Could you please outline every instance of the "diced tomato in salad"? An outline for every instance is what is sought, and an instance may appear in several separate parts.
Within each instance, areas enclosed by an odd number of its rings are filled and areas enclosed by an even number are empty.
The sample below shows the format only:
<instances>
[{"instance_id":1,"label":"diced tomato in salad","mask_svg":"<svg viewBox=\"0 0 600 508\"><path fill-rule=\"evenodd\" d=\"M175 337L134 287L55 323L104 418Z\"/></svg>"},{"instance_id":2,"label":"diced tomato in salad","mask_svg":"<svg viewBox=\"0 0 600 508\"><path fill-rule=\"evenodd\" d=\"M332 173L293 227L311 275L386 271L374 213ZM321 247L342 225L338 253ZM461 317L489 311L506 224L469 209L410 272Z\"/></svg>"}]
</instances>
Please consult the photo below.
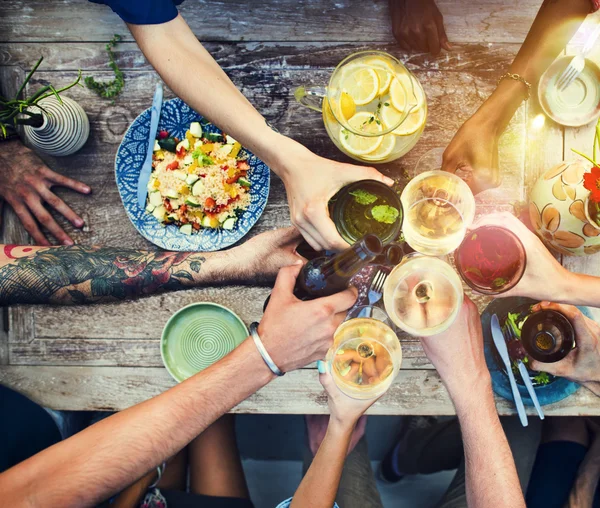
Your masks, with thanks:
<instances>
[{"instance_id":1,"label":"diced tomato in salad","mask_svg":"<svg viewBox=\"0 0 600 508\"><path fill-rule=\"evenodd\" d=\"M209 197L210 198L206 198L205 203L204 205L205 209L211 210L216 207L216 202L213 198Z\"/></svg>"},{"instance_id":2,"label":"diced tomato in salad","mask_svg":"<svg viewBox=\"0 0 600 508\"><path fill-rule=\"evenodd\" d=\"M237 163L237 168L244 171L248 171L250 168L250 167L247 161L243 160L238 160Z\"/></svg>"},{"instance_id":3,"label":"diced tomato in salad","mask_svg":"<svg viewBox=\"0 0 600 508\"><path fill-rule=\"evenodd\" d=\"M158 138L161 139L159 140L166 139L169 135L168 131L164 130L160 130L158 134Z\"/></svg>"},{"instance_id":4,"label":"diced tomato in salad","mask_svg":"<svg viewBox=\"0 0 600 508\"><path fill-rule=\"evenodd\" d=\"M166 169L169 170L174 170L179 168L179 161L176 160L166 166Z\"/></svg>"}]
</instances>

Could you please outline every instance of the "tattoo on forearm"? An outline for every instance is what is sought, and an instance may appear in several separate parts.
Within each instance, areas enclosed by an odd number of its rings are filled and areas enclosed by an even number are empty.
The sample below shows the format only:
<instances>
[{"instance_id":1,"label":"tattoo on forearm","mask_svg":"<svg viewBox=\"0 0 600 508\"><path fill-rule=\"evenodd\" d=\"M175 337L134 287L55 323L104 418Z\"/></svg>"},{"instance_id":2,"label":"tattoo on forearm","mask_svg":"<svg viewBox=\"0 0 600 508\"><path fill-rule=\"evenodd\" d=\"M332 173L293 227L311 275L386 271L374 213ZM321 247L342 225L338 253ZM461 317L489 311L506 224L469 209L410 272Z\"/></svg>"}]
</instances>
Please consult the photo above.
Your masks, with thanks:
<instances>
[{"instance_id":1,"label":"tattoo on forearm","mask_svg":"<svg viewBox=\"0 0 600 508\"><path fill-rule=\"evenodd\" d=\"M163 291L182 289L194 284L206 258L190 253L160 252L148 252L117 248L91 248L79 246L62 246L54 248L42 249L25 257L19 257L15 261L0 268L0 305L57 303L64 304L81 304L120 300Z\"/></svg>"}]
</instances>

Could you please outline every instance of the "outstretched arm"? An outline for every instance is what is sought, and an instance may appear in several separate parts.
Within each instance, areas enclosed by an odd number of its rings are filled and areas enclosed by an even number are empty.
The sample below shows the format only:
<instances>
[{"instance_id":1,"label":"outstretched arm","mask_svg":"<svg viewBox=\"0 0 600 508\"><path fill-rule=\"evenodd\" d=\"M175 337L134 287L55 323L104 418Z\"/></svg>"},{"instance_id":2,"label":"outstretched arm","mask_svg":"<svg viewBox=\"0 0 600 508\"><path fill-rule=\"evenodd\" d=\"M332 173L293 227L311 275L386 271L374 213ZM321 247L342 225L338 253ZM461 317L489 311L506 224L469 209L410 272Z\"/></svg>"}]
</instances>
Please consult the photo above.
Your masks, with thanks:
<instances>
[{"instance_id":1,"label":"outstretched arm","mask_svg":"<svg viewBox=\"0 0 600 508\"><path fill-rule=\"evenodd\" d=\"M340 249L348 246L339 235L327 212L327 202L344 184L363 179L373 179L392 184L392 180L386 178L374 169L331 161L318 156L291 139L276 132L268 126L265 120L236 87L216 62L200 43L182 17L178 16L171 21L156 25L127 25L145 56L172 90L187 103L264 160L283 181L287 192L292 221L315 250Z\"/></svg>"},{"instance_id":2,"label":"outstretched arm","mask_svg":"<svg viewBox=\"0 0 600 508\"><path fill-rule=\"evenodd\" d=\"M453 401L461 428L465 452L467 505L482 508L525 508L525 503L511 452L496 411L489 372L485 364L483 348L483 338L479 313L474 303L466 297L460 313L453 325L445 332L422 340L423 347L428 357L436 368Z\"/></svg>"},{"instance_id":3,"label":"outstretched arm","mask_svg":"<svg viewBox=\"0 0 600 508\"><path fill-rule=\"evenodd\" d=\"M65 508L95 505L127 486L180 450L218 418L274 378L249 337L238 347L219 362L154 398L109 417L0 474L0 488L3 506L48 507ZM281 269L259 329L263 344L277 366L285 372L299 368L324 356L331 343L333 332L343 320L346 312L355 302L357 294L350 289L328 297L306 302L298 301L291 292L301 267L297 264Z\"/></svg>"},{"instance_id":4,"label":"outstretched arm","mask_svg":"<svg viewBox=\"0 0 600 508\"><path fill-rule=\"evenodd\" d=\"M501 180L498 167L498 139L527 95L526 88L523 83L510 79L503 79L495 90L471 118L464 123L446 149L443 159L443 169L451 172L464 171L463 175L475 193L498 185ZM518 74L532 85L533 91L542 74L565 47L592 8L591 0L545 0L542 5L522 46L510 67L501 71Z\"/></svg>"},{"instance_id":5,"label":"outstretched arm","mask_svg":"<svg viewBox=\"0 0 600 508\"><path fill-rule=\"evenodd\" d=\"M292 227L261 234L238 247L223 252L205 253L146 251L112 247L107 248L75 246L41 247L6 245L0 246L0 305L21 304L84 304L127 299L167 291L173 291L196 286L236 282L257 282L274 277L280 267L292 264L301 258L294 252L299 240L299 234Z\"/></svg>"}]
</instances>

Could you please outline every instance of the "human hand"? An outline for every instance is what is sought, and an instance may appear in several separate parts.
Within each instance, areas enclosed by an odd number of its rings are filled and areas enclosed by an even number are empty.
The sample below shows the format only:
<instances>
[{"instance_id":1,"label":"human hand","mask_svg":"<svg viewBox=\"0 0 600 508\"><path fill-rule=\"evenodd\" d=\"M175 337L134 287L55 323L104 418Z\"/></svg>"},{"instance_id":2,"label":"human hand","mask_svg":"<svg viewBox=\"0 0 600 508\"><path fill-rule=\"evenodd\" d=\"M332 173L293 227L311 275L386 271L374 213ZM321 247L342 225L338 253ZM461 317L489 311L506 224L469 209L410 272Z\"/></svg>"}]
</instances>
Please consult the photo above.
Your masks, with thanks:
<instances>
[{"instance_id":1,"label":"human hand","mask_svg":"<svg viewBox=\"0 0 600 508\"><path fill-rule=\"evenodd\" d=\"M572 380L585 386L600 397L600 325L587 317L575 306L546 302L542 302L532 307L533 311L551 309L559 312L569 319L575 330L576 347L563 359L554 363L543 363L530 359L530 369L545 372Z\"/></svg>"},{"instance_id":2,"label":"human hand","mask_svg":"<svg viewBox=\"0 0 600 508\"><path fill-rule=\"evenodd\" d=\"M299 259L296 264L282 268L277 277L270 300L258 328L258 332L266 349L277 366L284 372L299 368L324 357L332 342L334 332L344 319L347 311L355 302L357 297L357 289L351 288L327 297L302 302L294 296L293 292L297 277L302 267L302 263Z\"/></svg>"},{"instance_id":3,"label":"human hand","mask_svg":"<svg viewBox=\"0 0 600 508\"><path fill-rule=\"evenodd\" d=\"M330 413L330 423L345 428L354 428L367 409L380 397L364 400L351 398L340 391L334 382L325 362L319 362L319 381L328 394L328 405ZM356 436L355 443L360 439L360 436Z\"/></svg>"},{"instance_id":4,"label":"human hand","mask_svg":"<svg viewBox=\"0 0 600 508\"><path fill-rule=\"evenodd\" d=\"M491 378L485 362L482 330L479 312L475 304L465 295L462 307L456 319L450 328L439 334L421 339L422 346L427 356L436 369L447 389L457 409L464 404L471 402L476 403L476 394L491 396Z\"/></svg>"},{"instance_id":5,"label":"human hand","mask_svg":"<svg viewBox=\"0 0 600 508\"><path fill-rule=\"evenodd\" d=\"M291 265L304 259L295 251L303 238L295 227L288 227L265 232L254 237L242 244L228 251L232 259L232 263L237 263L241 272L240 280L269 281L275 278L280 268Z\"/></svg>"},{"instance_id":6,"label":"human hand","mask_svg":"<svg viewBox=\"0 0 600 508\"><path fill-rule=\"evenodd\" d=\"M520 220L510 213L502 212L484 216L471 227L474 229L481 226L490 225L502 227L511 231L519 238L525 250L527 259L525 272L519 283L509 291L495 296L499 298L504 297L522 296L538 300L546 300L552 298L553 300L562 299L564 294L568 293L569 279L571 274L552 255L535 233L529 230Z\"/></svg>"},{"instance_id":7,"label":"human hand","mask_svg":"<svg viewBox=\"0 0 600 508\"><path fill-rule=\"evenodd\" d=\"M443 154L442 169L460 176L469 186L474 194L500 185L501 180L498 163L498 136L495 126L482 117L478 111L462 125L449 144Z\"/></svg>"},{"instance_id":8,"label":"human hand","mask_svg":"<svg viewBox=\"0 0 600 508\"><path fill-rule=\"evenodd\" d=\"M437 56L442 48L448 51L452 49L445 31L443 17L434 0L390 0L389 2L393 33L401 48L405 50L412 50L424 52L428 51Z\"/></svg>"},{"instance_id":9,"label":"human hand","mask_svg":"<svg viewBox=\"0 0 600 508\"><path fill-rule=\"evenodd\" d=\"M23 225L36 244L42 246L47 246L51 244L41 231L37 222L45 226L51 235L64 245L73 245L73 241L59 225L43 205L48 204L78 228L84 226L84 221L50 189L56 185L66 187L83 194L88 194L92 191L87 185L59 174L49 169L37 155L19 141L11 141L0 144L0 195L13 209Z\"/></svg>"},{"instance_id":10,"label":"human hand","mask_svg":"<svg viewBox=\"0 0 600 508\"><path fill-rule=\"evenodd\" d=\"M326 159L311 152L295 142L286 152L285 165L278 173L282 179L286 188L292 222L300 231L312 248L318 251L325 250L341 250L349 247L339 234L328 213L328 202L342 187L355 181L367 179L376 180L389 185L393 185L393 180L383 175L373 168L342 163Z\"/></svg>"}]
</instances>

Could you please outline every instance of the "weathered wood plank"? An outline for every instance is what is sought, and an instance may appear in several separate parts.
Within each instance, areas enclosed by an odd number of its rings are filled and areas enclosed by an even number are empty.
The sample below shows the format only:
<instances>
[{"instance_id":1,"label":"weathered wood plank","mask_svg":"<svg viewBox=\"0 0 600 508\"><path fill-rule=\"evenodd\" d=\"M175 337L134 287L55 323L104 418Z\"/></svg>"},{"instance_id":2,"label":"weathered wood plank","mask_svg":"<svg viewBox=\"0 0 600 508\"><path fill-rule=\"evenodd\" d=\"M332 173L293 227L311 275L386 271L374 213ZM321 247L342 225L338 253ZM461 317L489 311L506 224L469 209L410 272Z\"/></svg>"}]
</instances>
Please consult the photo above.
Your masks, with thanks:
<instances>
[{"instance_id":1,"label":"weathered wood plank","mask_svg":"<svg viewBox=\"0 0 600 508\"><path fill-rule=\"evenodd\" d=\"M55 367L28 367L0 366L0 383L19 391L42 405L55 409L122 410L161 393L175 384L166 371L161 368ZM320 414L327 413L327 397L319 383L316 370L305 369L289 373L276 380L236 407L233 411L239 413ZM401 372L389 391L369 410L368 414L395 415L417 414L430 415L454 415L454 408L436 372L416 370ZM600 415L600 399L586 389L582 387L572 396L558 403L543 407L547 416L579 415ZM497 397L497 411L502 415L515 414L513 403ZM533 407L527 407L528 414L535 414Z\"/></svg>"},{"instance_id":2,"label":"weathered wood plank","mask_svg":"<svg viewBox=\"0 0 600 508\"><path fill-rule=\"evenodd\" d=\"M180 12L200 40L219 41L332 41L393 42L387 0L368 2L361 0L327 1L323 2L288 0L273 2L254 2L250 0L187 0L180 8ZM114 33L119 33L132 40L123 22L109 8L88 2L69 0L63 2L39 0L4 0L0 5L0 33L3 41L20 42L61 42L108 41ZM451 41L484 43L522 42L541 3L539 0L437 0L445 19L446 30Z\"/></svg>"},{"instance_id":3,"label":"weathered wood plank","mask_svg":"<svg viewBox=\"0 0 600 508\"><path fill-rule=\"evenodd\" d=\"M274 69L305 70L313 68L335 68L339 62L352 53L367 50L380 50L390 53L404 63L411 70L464 72L488 72L498 75L511 63L521 44L508 43L496 44L465 43L453 45L453 51L434 56L420 53L407 53L394 44L355 42L285 42L226 42L220 43L208 42L204 45L221 67L227 71L251 65L258 69ZM45 57L41 71L74 71L81 69L86 73L100 72L108 70L104 43L86 43L71 44L67 50L60 44L26 43L0 43L0 66L18 66L28 71L41 55ZM149 71L153 69L134 42L122 42L114 50L119 67L123 70Z\"/></svg>"}]
</instances>

